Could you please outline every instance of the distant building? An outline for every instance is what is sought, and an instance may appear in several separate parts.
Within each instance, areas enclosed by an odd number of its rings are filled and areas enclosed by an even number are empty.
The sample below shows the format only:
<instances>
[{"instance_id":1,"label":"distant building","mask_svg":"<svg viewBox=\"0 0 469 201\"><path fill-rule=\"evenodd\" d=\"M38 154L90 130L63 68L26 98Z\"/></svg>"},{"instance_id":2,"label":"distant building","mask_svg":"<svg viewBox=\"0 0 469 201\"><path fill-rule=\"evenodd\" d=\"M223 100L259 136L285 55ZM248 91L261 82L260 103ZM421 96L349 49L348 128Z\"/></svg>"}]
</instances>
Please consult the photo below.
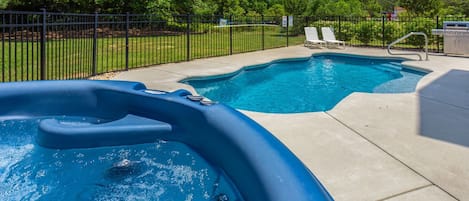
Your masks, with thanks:
<instances>
[{"instance_id":1,"label":"distant building","mask_svg":"<svg viewBox=\"0 0 469 201\"><path fill-rule=\"evenodd\" d=\"M406 9L402 7L396 6L394 6L394 9L392 14L391 17L392 20L398 20L398 17L400 13L405 12L406 12Z\"/></svg>"}]
</instances>

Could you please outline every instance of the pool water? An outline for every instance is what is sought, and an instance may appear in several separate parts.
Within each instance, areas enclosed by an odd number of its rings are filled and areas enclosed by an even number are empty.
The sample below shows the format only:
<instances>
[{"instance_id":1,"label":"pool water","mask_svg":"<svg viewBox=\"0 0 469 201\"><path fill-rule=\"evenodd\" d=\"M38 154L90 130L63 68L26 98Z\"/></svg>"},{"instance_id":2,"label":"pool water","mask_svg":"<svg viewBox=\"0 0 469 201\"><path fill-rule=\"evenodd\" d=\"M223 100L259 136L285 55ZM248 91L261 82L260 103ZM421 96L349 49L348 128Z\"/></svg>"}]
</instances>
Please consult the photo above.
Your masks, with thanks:
<instances>
[{"instance_id":1,"label":"pool water","mask_svg":"<svg viewBox=\"0 0 469 201\"><path fill-rule=\"evenodd\" d=\"M106 147L83 149L57 150L43 148L34 142L38 124L42 118L28 119L0 120L0 200L163 200L188 201L195 200L222 200L226 198L230 200L241 200L238 192L221 170L212 166L194 151L186 145L181 143L161 140L153 143L125 146ZM98 123L99 119L87 119L79 117L64 117L47 117L57 119L66 124L77 124Z\"/></svg>"},{"instance_id":2,"label":"pool water","mask_svg":"<svg viewBox=\"0 0 469 201\"><path fill-rule=\"evenodd\" d=\"M415 91L416 84L426 73L404 68L401 64L403 60L395 59L370 58L341 55L324 54L302 59L288 59L267 64L247 67L236 73L224 76L188 79L181 82L192 85L199 94L211 99L239 109L270 113L292 113L326 111L331 109L344 98L354 92L383 93L399 93Z\"/></svg>"}]
</instances>

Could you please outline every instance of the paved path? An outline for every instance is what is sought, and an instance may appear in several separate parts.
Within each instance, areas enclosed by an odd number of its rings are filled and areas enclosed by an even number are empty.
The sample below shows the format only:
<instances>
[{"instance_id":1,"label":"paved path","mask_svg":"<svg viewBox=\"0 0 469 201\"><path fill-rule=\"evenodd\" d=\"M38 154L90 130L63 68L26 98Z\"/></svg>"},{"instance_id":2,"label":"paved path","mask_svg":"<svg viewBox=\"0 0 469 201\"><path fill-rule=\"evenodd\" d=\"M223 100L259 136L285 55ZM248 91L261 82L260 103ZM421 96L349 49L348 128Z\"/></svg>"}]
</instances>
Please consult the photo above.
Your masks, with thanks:
<instances>
[{"instance_id":1,"label":"paved path","mask_svg":"<svg viewBox=\"0 0 469 201\"><path fill-rule=\"evenodd\" d=\"M392 94L378 94L356 93L351 94L330 111L295 114L270 114L241 111L268 129L291 149L316 175L336 200L390 200L394 201L407 200L443 201L448 200L469 200L469 58L430 56L430 61L407 61L403 64L432 71L419 82L416 93ZM317 52L337 52L381 56L386 56L385 50L379 49L348 48L344 50L310 49L299 46L290 47L222 57L195 60L190 62L167 64L120 73L114 79L139 81L145 83L150 88L172 91L181 88L195 92L192 87L177 82L188 77L223 74L233 72L247 65L264 63L280 58L305 57Z\"/></svg>"}]
</instances>

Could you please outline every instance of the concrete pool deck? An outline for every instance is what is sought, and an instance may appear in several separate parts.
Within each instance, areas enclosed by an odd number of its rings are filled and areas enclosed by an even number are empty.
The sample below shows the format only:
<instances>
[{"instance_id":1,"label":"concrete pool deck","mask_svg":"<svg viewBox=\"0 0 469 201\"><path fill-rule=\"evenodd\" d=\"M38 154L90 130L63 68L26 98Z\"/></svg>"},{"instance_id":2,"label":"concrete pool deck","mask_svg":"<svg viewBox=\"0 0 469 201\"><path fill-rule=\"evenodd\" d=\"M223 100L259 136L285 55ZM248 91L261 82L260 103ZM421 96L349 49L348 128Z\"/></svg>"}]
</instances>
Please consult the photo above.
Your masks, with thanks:
<instances>
[{"instance_id":1,"label":"concrete pool deck","mask_svg":"<svg viewBox=\"0 0 469 201\"><path fill-rule=\"evenodd\" d=\"M381 94L353 93L343 100L330 111L292 114L271 114L245 111L241 111L265 127L291 149L313 172L336 200L390 200L394 201L407 200L441 201L448 200L469 200L469 58L465 58L430 55L429 61L405 61L405 65L433 71L419 81L416 92L399 94ZM227 56L194 60L189 62L167 64L121 72L112 79L139 81L145 83L148 88L171 91L182 88L195 92L193 88L177 82L188 77L214 75L230 73L248 65L259 64L282 58L306 57L319 52L334 52L378 56L386 56L385 49L355 48L348 47L344 50L310 49L300 46L289 47ZM412 60L418 57L410 56Z\"/></svg>"}]
</instances>

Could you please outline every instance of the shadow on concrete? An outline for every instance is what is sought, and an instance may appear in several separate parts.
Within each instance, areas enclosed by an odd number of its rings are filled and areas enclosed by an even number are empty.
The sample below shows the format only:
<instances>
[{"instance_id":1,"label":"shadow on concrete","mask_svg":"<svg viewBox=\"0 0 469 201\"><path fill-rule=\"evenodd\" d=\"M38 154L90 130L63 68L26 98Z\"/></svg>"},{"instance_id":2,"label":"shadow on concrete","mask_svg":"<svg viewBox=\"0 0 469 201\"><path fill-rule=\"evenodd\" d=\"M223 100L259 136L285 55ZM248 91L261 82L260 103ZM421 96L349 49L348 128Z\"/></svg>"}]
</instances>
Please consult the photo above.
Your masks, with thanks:
<instances>
[{"instance_id":1,"label":"shadow on concrete","mask_svg":"<svg viewBox=\"0 0 469 201\"><path fill-rule=\"evenodd\" d=\"M420 134L424 136L464 146L469 147L469 71L457 70L451 70L428 85L417 92L419 96L420 122Z\"/></svg>"}]
</instances>

